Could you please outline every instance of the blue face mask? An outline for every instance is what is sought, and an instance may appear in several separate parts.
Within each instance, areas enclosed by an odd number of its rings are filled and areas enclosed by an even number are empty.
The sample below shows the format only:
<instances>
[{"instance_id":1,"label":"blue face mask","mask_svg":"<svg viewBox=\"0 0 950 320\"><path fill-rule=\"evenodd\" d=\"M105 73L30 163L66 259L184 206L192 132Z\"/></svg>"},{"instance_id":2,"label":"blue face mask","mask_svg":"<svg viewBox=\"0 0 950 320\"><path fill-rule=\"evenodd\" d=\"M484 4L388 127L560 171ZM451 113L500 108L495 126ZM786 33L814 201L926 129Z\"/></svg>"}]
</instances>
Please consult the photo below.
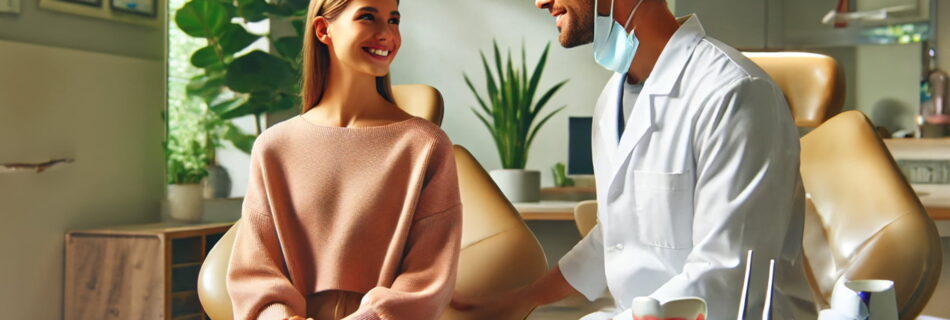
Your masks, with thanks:
<instances>
[{"instance_id":1,"label":"blue face mask","mask_svg":"<svg viewBox=\"0 0 950 320\"><path fill-rule=\"evenodd\" d=\"M594 25L594 38L593 42L594 50L594 57L596 62L608 70L619 73L626 73L629 69L639 45L639 41L633 31L627 34L626 29L629 25L636 11L644 0L640 0L630 14L624 26L622 26L613 19L613 14L614 0L611 0L610 14L607 16L600 16L597 11L598 5L595 0L594 13L595 18Z\"/></svg>"}]
</instances>

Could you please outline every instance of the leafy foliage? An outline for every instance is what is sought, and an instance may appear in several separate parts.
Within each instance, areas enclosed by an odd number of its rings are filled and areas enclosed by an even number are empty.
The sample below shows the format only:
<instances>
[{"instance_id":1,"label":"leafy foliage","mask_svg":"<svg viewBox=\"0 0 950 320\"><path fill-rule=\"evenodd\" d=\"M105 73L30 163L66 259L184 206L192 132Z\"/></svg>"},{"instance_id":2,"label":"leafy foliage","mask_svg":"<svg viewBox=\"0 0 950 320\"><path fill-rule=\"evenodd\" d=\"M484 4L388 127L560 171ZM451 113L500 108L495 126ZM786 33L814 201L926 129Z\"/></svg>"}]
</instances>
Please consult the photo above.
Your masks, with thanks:
<instances>
[{"instance_id":1,"label":"leafy foliage","mask_svg":"<svg viewBox=\"0 0 950 320\"><path fill-rule=\"evenodd\" d=\"M257 134L261 133L260 122L262 114L289 109L299 104L299 78L301 66L299 59L302 43L302 27L309 0L281 0L270 2L263 0L189 0L175 14L176 25L187 35L205 40L207 45L193 52L190 58L191 65L201 69L202 73L193 77L187 85L188 96L200 98L220 120L228 120L254 114L257 125ZM296 35L275 39L267 34L261 35L249 33L240 22L257 22L268 18L290 22L294 27ZM250 135L242 135L236 127L221 121L225 129L222 137L236 145L245 143ZM269 53L258 50L248 50L250 45L262 38L267 38L276 48L275 52Z\"/></svg>"},{"instance_id":2,"label":"leafy foliage","mask_svg":"<svg viewBox=\"0 0 950 320\"><path fill-rule=\"evenodd\" d=\"M498 150L503 167L507 169L523 169L527 162L527 152L541 127L556 114L567 106L562 106L542 117L541 112L553 96L567 81L561 81L542 93L539 99L535 100L538 87L547 59L550 43L545 48L538 62L529 76L524 46L521 53L523 66L514 66L509 49L507 56L507 60L503 62L497 43L493 41L494 71L482 51L481 58L486 78L486 96L480 95L467 73L463 76L467 85L477 100L479 108L472 107L474 113L490 132Z\"/></svg>"}]
</instances>

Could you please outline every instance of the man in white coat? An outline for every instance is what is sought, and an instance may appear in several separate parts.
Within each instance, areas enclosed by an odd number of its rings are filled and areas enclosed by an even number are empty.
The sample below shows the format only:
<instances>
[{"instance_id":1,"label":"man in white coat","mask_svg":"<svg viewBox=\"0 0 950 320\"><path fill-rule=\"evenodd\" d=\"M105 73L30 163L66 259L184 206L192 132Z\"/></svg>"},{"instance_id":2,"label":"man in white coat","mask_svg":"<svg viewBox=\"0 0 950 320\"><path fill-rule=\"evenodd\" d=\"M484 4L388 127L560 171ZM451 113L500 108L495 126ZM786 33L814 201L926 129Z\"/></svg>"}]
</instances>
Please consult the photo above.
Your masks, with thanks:
<instances>
[{"instance_id":1,"label":"man in white coat","mask_svg":"<svg viewBox=\"0 0 950 320\"><path fill-rule=\"evenodd\" d=\"M709 307L708 320L735 319L739 307L746 252L754 249L752 284L747 312L757 318L764 305L769 259L776 259L776 271L771 314L774 319L814 319L816 311L804 273L801 245L804 214L804 194L799 173L799 137L782 92L762 70L736 50L706 35L697 16L675 19L664 0L535 0L538 8L548 10L556 19L561 45L568 48L593 42L596 62L615 73L600 95L594 112L592 142L598 205L598 225L559 261L559 265L533 284L505 294L488 297L456 297L451 306L460 310L475 309L482 314L506 314L553 302L578 293L593 301L607 289L617 308L590 314L582 319L632 319L630 308L634 297L649 296L662 301L688 296L704 297Z\"/></svg>"}]
</instances>

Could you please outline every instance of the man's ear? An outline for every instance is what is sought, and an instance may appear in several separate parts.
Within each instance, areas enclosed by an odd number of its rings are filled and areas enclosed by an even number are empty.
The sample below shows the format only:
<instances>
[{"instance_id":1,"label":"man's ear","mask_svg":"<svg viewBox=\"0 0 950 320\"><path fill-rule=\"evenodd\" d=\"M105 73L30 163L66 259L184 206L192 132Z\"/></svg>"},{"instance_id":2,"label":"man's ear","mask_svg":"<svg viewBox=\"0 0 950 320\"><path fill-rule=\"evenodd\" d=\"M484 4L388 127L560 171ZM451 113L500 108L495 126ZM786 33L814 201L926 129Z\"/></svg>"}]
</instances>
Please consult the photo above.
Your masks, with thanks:
<instances>
[{"instance_id":1,"label":"man's ear","mask_svg":"<svg viewBox=\"0 0 950 320\"><path fill-rule=\"evenodd\" d=\"M317 40L324 44L329 46L331 43L331 38L329 32L329 21L324 17L321 16L314 18L312 32L314 32Z\"/></svg>"}]
</instances>

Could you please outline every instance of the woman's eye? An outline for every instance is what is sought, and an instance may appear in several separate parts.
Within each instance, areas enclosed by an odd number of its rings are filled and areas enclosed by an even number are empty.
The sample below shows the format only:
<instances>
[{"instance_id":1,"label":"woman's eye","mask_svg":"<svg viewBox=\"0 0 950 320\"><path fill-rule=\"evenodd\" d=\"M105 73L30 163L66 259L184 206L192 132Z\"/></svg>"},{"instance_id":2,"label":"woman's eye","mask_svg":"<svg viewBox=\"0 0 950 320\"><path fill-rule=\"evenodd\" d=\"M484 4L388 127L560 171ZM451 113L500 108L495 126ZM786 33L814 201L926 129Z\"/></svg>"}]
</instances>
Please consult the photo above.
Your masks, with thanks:
<instances>
[{"instance_id":1,"label":"woman's eye","mask_svg":"<svg viewBox=\"0 0 950 320\"><path fill-rule=\"evenodd\" d=\"M400 19L398 18L393 18L389 19L389 21L390 24L399 25L400 23Z\"/></svg>"},{"instance_id":2,"label":"woman's eye","mask_svg":"<svg viewBox=\"0 0 950 320\"><path fill-rule=\"evenodd\" d=\"M375 19L373 15L371 14L364 14L357 17L357 20L367 20L372 21Z\"/></svg>"}]
</instances>

